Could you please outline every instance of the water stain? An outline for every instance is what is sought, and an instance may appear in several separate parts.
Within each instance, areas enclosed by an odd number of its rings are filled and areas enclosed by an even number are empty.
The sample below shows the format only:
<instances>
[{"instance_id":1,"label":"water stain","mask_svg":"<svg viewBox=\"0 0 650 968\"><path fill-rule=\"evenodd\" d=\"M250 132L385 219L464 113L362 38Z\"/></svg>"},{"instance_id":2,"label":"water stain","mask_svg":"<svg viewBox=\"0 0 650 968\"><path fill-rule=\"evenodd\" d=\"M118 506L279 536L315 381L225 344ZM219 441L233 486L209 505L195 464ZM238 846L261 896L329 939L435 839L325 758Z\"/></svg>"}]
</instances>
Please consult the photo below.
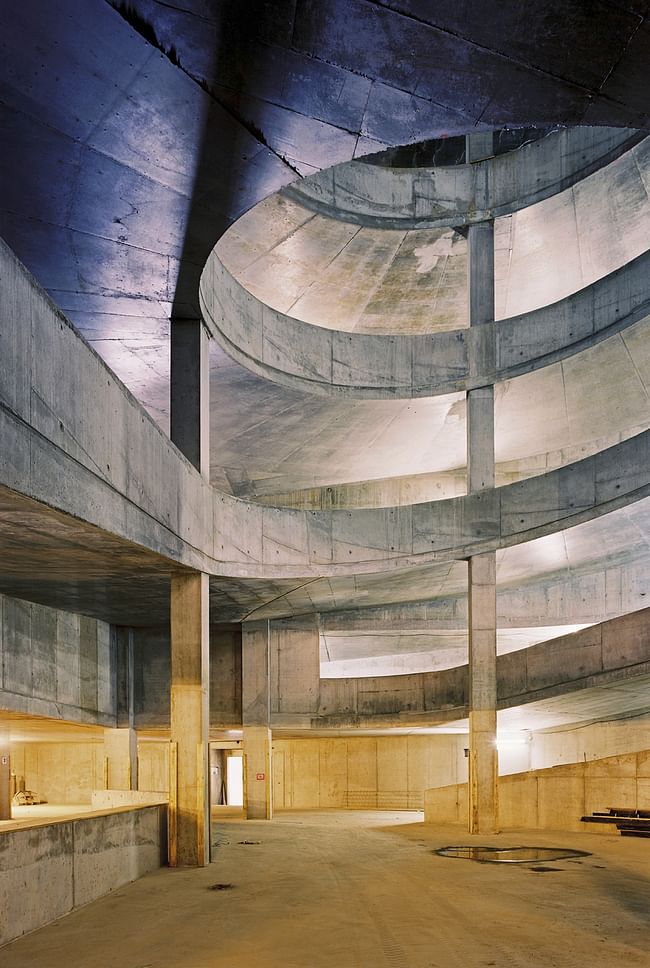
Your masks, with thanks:
<instances>
[{"instance_id":1,"label":"water stain","mask_svg":"<svg viewBox=\"0 0 650 968\"><path fill-rule=\"evenodd\" d=\"M525 864L540 861L549 861L591 856L588 852L565 848L533 847L523 846L509 847L477 846L449 846L433 851L440 856L471 860L483 863Z\"/></svg>"}]
</instances>

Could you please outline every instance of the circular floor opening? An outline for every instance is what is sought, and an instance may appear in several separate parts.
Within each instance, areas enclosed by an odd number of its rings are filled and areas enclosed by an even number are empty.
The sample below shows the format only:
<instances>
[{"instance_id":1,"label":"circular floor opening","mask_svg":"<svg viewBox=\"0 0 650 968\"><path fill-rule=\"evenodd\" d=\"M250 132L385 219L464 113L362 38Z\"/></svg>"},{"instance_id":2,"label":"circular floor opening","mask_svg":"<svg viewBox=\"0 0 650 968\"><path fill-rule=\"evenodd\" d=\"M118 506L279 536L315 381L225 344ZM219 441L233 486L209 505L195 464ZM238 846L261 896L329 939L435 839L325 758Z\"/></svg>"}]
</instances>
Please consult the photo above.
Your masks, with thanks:
<instances>
[{"instance_id":1,"label":"circular floor opening","mask_svg":"<svg viewBox=\"0 0 650 968\"><path fill-rule=\"evenodd\" d=\"M483 863L496 863L521 864L534 862L559 860L590 856L589 852L565 848L525 846L505 847L483 846L450 846L439 849L433 852L441 856L471 860Z\"/></svg>"}]
</instances>

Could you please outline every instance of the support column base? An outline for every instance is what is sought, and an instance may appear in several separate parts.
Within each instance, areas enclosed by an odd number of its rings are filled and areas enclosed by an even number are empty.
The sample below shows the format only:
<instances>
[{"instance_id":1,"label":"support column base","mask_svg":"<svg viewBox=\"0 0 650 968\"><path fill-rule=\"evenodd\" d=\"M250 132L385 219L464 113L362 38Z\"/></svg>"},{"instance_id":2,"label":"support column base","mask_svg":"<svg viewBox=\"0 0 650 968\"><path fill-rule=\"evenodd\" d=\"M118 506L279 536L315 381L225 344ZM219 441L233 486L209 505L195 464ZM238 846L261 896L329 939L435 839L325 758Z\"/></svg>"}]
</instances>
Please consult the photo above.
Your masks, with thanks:
<instances>
[{"instance_id":1,"label":"support column base","mask_svg":"<svg viewBox=\"0 0 650 968\"><path fill-rule=\"evenodd\" d=\"M468 831L473 834L495 834L499 832L498 809L498 756L496 744L496 713L490 709L486 711L475 711L470 713L470 740L468 800Z\"/></svg>"}]
</instances>

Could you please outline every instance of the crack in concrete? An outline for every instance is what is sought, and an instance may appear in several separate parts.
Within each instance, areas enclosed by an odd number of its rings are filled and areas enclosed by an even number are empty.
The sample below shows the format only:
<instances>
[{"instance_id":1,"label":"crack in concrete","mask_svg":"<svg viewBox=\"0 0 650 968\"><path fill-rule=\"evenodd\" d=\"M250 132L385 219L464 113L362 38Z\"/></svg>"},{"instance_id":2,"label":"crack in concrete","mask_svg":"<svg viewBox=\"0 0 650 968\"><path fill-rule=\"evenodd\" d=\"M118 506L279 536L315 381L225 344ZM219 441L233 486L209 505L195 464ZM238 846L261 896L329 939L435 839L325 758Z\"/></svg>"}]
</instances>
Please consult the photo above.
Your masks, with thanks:
<instances>
[{"instance_id":1,"label":"crack in concrete","mask_svg":"<svg viewBox=\"0 0 650 968\"><path fill-rule=\"evenodd\" d=\"M323 283L324 276L334 263L345 251L351 243L355 240L363 226L358 226L352 234L327 262L325 265L321 266L316 279L312 279L299 293L287 309L285 314L291 317L292 311L303 298L305 296L310 294L312 290L319 288ZM312 372L316 372L312 367Z\"/></svg>"},{"instance_id":2,"label":"crack in concrete","mask_svg":"<svg viewBox=\"0 0 650 968\"><path fill-rule=\"evenodd\" d=\"M295 586L295 587L261 603L245 615L245 619L247 620L254 616L260 610L268 607L281 600L286 599L310 585L316 582L324 580L320 577L317 577Z\"/></svg>"},{"instance_id":3,"label":"crack in concrete","mask_svg":"<svg viewBox=\"0 0 650 968\"><path fill-rule=\"evenodd\" d=\"M186 7L179 6L168 2L164 2L164 0L154 0L157 6L163 7L175 11L179 13L184 14L193 19L198 20L204 23L213 24L216 22L209 17L200 15L196 11L190 10Z\"/></svg>"},{"instance_id":4,"label":"crack in concrete","mask_svg":"<svg viewBox=\"0 0 650 968\"><path fill-rule=\"evenodd\" d=\"M87 459L90 465L102 479L112 484L111 478L106 473L103 467L99 465L88 451L71 430L70 428L66 426L42 395L32 386L30 391L40 402L42 406L50 416L54 422L58 424L60 432L71 441Z\"/></svg>"},{"instance_id":5,"label":"crack in concrete","mask_svg":"<svg viewBox=\"0 0 650 968\"><path fill-rule=\"evenodd\" d=\"M148 21L128 2L116 2L116 0L106 0L126 22L150 44L162 53L176 66L182 69L175 46L171 44L168 48L159 40L154 26Z\"/></svg>"},{"instance_id":6,"label":"crack in concrete","mask_svg":"<svg viewBox=\"0 0 650 968\"><path fill-rule=\"evenodd\" d=\"M395 15L422 25L454 39L472 48L491 55L506 62L540 74L553 80L562 82L574 89L592 95L599 92L600 88L595 89L541 67L523 58L516 57L511 54L505 53L493 47L479 43L457 32L427 20L412 13L407 13L390 4L387 0L364 0L370 5L389 11ZM643 21L642 17L640 22L627 44L626 48ZM482 116L486 109L481 112Z\"/></svg>"},{"instance_id":7,"label":"crack in concrete","mask_svg":"<svg viewBox=\"0 0 650 968\"><path fill-rule=\"evenodd\" d=\"M175 46L171 45L167 46L160 41L153 25L143 17L128 3L111 0L105 0L143 39L167 58L171 64L181 70L192 82L196 84L217 104L232 118L253 136L256 141L266 147L292 171L302 178L302 173L279 152L270 145L263 131L250 119L245 118L240 112L228 105L219 97L204 78L198 77L182 64Z\"/></svg>"},{"instance_id":8,"label":"crack in concrete","mask_svg":"<svg viewBox=\"0 0 650 968\"><path fill-rule=\"evenodd\" d=\"M622 62L630 47L644 23L647 17L639 15L639 21L629 37L619 57L612 65L607 73L606 73L597 90L598 93L601 93L606 83L612 76Z\"/></svg>"},{"instance_id":9,"label":"crack in concrete","mask_svg":"<svg viewBox=\"0 0 650 968\"><path fill-rule=\"evenodd\" d=\"M270 98L261 98L253 94L243 95L252 100L260 101L263 104L272 106L301 118L331 127L338 131L348 134L357 139L361 136L361 132L346 127L340 124L334 124L322 117L319 117L314 114L308 114L293 107L289 107L278 100ZM229 86L224 84L220 86L230 90ZM236 89L232 89L235 94L239 94ZM321 61L316 58L310 58L319 62ZM218 99L220 104L224 106L222 101ZM211 95L217 98L213 91ZM348 69L337 68L340 70L346 70ZM370 89L374 82L371 81Z\"/></svg>"}]
</instances>

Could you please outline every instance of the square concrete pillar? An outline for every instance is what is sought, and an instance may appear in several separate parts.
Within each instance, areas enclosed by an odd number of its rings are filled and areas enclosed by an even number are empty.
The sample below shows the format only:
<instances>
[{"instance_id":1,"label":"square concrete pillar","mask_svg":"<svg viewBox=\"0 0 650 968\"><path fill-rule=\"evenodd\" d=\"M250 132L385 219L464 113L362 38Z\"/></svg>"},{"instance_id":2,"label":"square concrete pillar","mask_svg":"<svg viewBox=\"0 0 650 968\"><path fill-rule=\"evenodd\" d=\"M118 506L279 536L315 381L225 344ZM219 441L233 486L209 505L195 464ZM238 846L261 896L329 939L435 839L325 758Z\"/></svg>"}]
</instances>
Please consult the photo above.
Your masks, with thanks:
<instances>
[{"instance_id":1,"label":"square concrete pillar","mask_svg":"<svg viewBox=\"0 0 650 968\"><path fill-rule=\"evenodd\" d=\"M201 319L171 319L171 380L170 403L170 435L173 442L204 477L209 477L209 334Z\"/></svg>"},{"instance_id":2,"label":"square concrete pillar","mask_svg":"<svg viewBox=\"0 0 650 968\"><path fill-rule=\"evenodd\" d=\"M498 833L498 757L496 743L497 712L496 647L496 553L491 552L469 558L468 618L469 623L469 832L474 833Z\"/></svg>"},{"instance_id":3,"label":"square concrete pillar","mask_svg":"<svg viewBox=\"0 0 650 968\"><path fill-rule=\"evenodd\" d=\"M273 814L272 795L272 734L270 729L260 726L243 726L243 742L245 777L245 810L247 819L270 820Z\"/></svg>"},{"instance_id":4,"label":"square concrete pillar","mask_svg":"<svg viewBox=\"0 0 650 968\"><path fill-rule=\"evenodd\" d=\"M189 866L203 866L209 862L209 810L208 757L209 619L209 595L208 576L204 574L172 576L171 587L171 713L172 769L170 799L170 863Z\"/></svg>"},{"instance_id":5,"label":"square concrete pillar","mask_svg":"<svg viewBox=\"0 0 650 968\"><path fill-rule=\"evenodd\" d=\"M242 631L242 712L245 779L245 808L247 819L272 819L272 741L270 725L270 634L269 621L243 622Z\"/></svg>"},{"instance_id":6,"label":"square concrete pillar","mask_svg":"<svg viewBox=\"0 0 650 968\"><path fill-rule=\"evenodd\" d=\"M494 405L494 389L492 385L471 390L467 394L467 474L468 494L495 487Z\"/></svg>"},{"instance_id":7,"label":"square concrete pillar","mask_svg":"<svg viewBox=\"0 0 650 968\"><path fill-rule=\"evenodd\" d=\"M7 820L11 819L11 770L10 747L10 732L8 728L4 727L0 727L0 820Z\"/></svg>"},{"instance_id":8,"label":"square concrete pillar","mask_svg":"<svg viewBox=\"0 0 650 968\"><path fill-rule=\"evenodd\" d=\"M492 381L495 369L495 354L494 333L492 327L481 328L494 321L494 226L492 221L485 221L468 226L468 281L469 325L473 331L470 346L470 372L473 379L481 379L485 383L467 392L467 450L468 492L473 493L482 489L494 487L495 479L494 416L494 391Z\"/></svg>"},{"instance_id":9,"label":"square concrete pillar","mask_svg":"<svg viewBox=\"0 0 650 968\"><path fill-rule=\"evenodd\" d=\"M494 319L494 224L492 220L470 224L467 230L468 252L468 293L469 323L470 327L491 323Z\"/></svg>"}]
</instances>

